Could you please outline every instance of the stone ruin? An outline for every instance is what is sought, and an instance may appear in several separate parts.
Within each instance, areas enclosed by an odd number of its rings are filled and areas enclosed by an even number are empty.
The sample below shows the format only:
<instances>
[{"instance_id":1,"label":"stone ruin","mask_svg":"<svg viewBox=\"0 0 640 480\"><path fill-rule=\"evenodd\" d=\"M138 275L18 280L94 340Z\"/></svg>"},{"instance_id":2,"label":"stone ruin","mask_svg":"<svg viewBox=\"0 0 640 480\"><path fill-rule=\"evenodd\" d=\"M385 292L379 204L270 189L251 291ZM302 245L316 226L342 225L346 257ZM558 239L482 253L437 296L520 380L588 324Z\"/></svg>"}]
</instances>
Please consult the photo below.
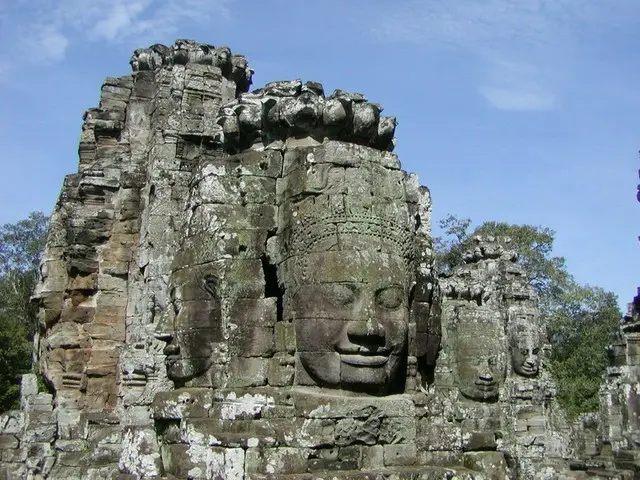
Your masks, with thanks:
<instances>
[{"instance_id":1,"label":"stone ruin","mask_svg":"<svg viewBox=\"0 0 640 480\"><path fill-rule=\"evenodd\" d=\"M39 391L35 375L23 377L21 410L0 415L0 477L10 479L354 479L513 479L628 478L637 467L638 413L628 404L638 400L637 331L630 322L624 342L613 347L614 362L603 395L607 409L590 444L587 421L577 436L558 408L547 366L549 353L535 295L506 238L475 238L476 246L449 275L437 278L434 271L430 225L431 196L414 175L403 171L393 150L396 118L381 116L382 107L359 95L338 90L327 96L318 82L279 81L248 94L252 73L245 58L224 49L180 39L175 45L136 50L131 60L133 74L104 81L99 108L87 110L81 135L78 173L67 176L54 212L35 300L39 303L42 334L36 340L40 367L49 391Z\"/></svg>"}]
</instances>

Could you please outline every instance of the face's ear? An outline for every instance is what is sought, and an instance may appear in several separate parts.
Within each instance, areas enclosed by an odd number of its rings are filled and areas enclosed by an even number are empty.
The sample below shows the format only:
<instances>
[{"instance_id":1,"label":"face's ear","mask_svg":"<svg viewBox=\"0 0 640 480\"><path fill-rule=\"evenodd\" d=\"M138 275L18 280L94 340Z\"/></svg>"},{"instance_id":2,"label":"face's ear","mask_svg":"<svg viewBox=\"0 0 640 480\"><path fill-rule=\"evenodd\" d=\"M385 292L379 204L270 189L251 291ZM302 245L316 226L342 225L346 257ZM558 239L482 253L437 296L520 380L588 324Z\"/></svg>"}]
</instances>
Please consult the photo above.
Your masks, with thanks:
<instances>
[{"instance_id":1,"label":"face's ear","mask_svg":"<svg viewBox=\"0 0 640 480\"><path fill-rule=\"evenodd\" d=\"M170 289L169 296L170 305L171 305L174 315L176 315L179 313L181 300L181 296L177 287L173 285Z\"/></svg>"},{"instance_id":2,"label":"face's ear","mask_svg":"<svg viewBox=\"0 0 640 480\"><path fill-rule=\"evenodd\" d=\"M417 283L414 279L414 281L412 281L409 287L408 298L409 303L409 307L411 307L414 299L415 290L416 290Z\"/></svg>"},{"instance_id":3,"label":"face's ear","mask_svg":"<svg viewBox=\"0 0 640 480\"><path fill-rule=\"evenodd\" d=\"M210 274L206 274L202 280L202 288L213 298L217 300L219 299L219 279L216 275Z\"/></svg>"}]
</instances>

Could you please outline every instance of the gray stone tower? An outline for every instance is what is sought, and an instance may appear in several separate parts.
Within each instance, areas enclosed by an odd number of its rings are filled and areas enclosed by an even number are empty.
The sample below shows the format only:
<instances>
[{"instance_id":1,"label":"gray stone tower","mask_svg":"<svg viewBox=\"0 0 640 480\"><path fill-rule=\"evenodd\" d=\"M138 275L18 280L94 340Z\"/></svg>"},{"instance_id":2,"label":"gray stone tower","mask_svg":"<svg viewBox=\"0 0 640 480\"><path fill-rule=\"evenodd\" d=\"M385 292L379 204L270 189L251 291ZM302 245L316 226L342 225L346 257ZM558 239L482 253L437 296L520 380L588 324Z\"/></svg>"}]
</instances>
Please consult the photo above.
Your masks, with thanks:
<instances>
[{"instance_id":1,"label":"gray stone tower","mask_svg":"<svg viewBox=\"0 0 640 480\"><path fill-rule=\"evenodd\" d=\"M133 75L105 81L99 107L85 113L78 172L67 177L53 215L36 298L40 306L42 329L38 342L39 364L49 391L39 391L33 374L23 380L21 410L0 415L0 478L101 479L399 479L533 479L584 478L568 469L569 432L556 406L546 364L548 352L534 294L505 239L481 239L451 276L435 277L430 230L431 196L415 175L406 173L393 153L396 118L381 115L382 108L361 95L338 90L327 96L318 82L276 81L248 94L252 72L244 58L224 49L180 39L173 45L137 50L131 60Z\"/></svg>"}]
</instances>

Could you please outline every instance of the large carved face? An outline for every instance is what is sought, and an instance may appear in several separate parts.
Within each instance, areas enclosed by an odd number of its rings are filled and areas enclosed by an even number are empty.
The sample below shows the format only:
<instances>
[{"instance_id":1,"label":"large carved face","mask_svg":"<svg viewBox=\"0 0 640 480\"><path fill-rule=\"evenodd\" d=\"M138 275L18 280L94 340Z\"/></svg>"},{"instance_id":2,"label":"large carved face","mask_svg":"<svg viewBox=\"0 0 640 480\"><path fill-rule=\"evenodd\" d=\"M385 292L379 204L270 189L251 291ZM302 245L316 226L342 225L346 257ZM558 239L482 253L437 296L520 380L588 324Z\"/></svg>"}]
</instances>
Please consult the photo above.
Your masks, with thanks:
<instances>
[{"instance_id":1,"label":"large carved face","mask_svg":"<svg viewBox=\"0 0 640 480\"><path fill-rule=\"evenodd\" d=\"M455 351L456 359L456 383L459 390L465 397L476 400L493 400L497 398L500 386L504 380L506 372L506 364L501 343L505 340L504 335L500 328L489 322L482 322L478 323L468 323L457 326Z\"/></svg>"},{"instance_id":2,"label":"large carved face","mask_svg":"<svg viewBox=\"0 0 640 480\"><path fill-rule=\"evenodd\" d=\"M511 330L510 339L511 360L513 371L517 374L526 377L533 377L537 375L539 371L539 360L540 336L536 330L534 322L535 318L533 315L526 315L517 315L512 321L514 324Z\"/></svg>"},{"instance_id":3,"label":"large carved face","mask_svg":"<svg viewBox=\"0 0 640 480\"><path fill-rule=\"evenodd\" d=\"M199 269L192 269L188 268L173 274L172 302L175 314L172 332L169 336L168 343L163 352L166 356L167 376L178 384L183 384L187 381L206 372L212 364L211 355L214 342L219 342L222 336L221 313L218 279L215 275L202 273Z\"/></svg>"},{"instance_id":4,"label":"large carved face","mask_svg":"<svg viewBox=\"0 0 640 480\"><path fill-rule=\"evenodd\" d=\"M298 359L305 371L317 385L380 394L394 390L394 386L403 380L407 340L409 278L405 261L399 255L372 250L345 249L308 254L306 258L306 277L289 300L295 324Z\"/></svg>"}]
</instances>

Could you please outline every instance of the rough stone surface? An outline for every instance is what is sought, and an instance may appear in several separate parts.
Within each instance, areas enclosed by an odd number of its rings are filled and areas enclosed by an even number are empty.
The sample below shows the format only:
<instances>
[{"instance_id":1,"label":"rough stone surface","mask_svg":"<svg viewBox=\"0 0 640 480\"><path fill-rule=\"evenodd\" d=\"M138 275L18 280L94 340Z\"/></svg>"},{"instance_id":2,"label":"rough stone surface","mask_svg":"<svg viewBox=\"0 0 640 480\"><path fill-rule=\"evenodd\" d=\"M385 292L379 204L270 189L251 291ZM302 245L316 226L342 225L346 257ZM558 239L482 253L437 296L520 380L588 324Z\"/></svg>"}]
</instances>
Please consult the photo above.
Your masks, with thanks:
<instances>
[{"instance_id":1,"label":"rough stone surface","mask_svg":"<svg viewBox=\"0 0 640 480\"><path fill-rule=\"evenodd\" d=\"M616 342L609 346L610 366L607 370L604 382L600 390L600 399L601 409L599 415L583 415L577 426L577 448L580 453L579 461L574 464L587 472L613 472L623 478L640 478L640 299L638 295L629 306L628 314L621 320L619 334Z\"/></svg>"},{"instance_id":2,"label":"rough stone surface","mask_svg":"<svg viewBox=\"0 0 640 480\"><path fill-rule=\"evenodd\" d=\"M78 173L67 177L55 210L35 298L39 302L42 328L38 349L41 370L51 392L39 392L34 374L23 378L21 410L0 415L0 478L247 479L482 479L631 478L638 464L638 317L635 313L623 326L620 342L612 347L612 364L603 393L603 414L569 427L558 408L547 368L549 350L532 289L506 238L479 238L463 263L442 279L434 275L430 230L431 196L414 175L404 172L393 152L395 118L381 116L382 107L357 94L337 90L327 97L319 82L280 81L247 94L252 73L245 58L224 49L180 39L173 45L136 50L131 60L133 75L105 80L99 107L86 112L80 143Z\"/></svg>"}]
</instances>

